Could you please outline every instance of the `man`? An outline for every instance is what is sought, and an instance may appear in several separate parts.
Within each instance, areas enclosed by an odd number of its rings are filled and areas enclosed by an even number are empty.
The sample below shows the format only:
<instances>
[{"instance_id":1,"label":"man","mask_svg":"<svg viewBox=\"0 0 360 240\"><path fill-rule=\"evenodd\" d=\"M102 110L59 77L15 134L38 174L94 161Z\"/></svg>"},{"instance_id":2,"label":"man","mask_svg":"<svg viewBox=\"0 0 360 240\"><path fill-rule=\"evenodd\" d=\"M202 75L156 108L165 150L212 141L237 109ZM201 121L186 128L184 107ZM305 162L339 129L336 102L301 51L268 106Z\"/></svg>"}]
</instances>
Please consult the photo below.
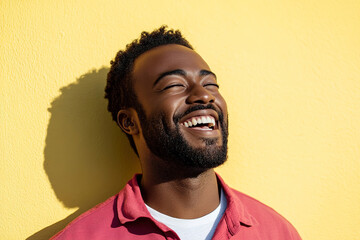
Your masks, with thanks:
<instances>
[{"instance_id":1,"label":"man","mask_svg":"<svg viewBox=\"0 0 360 240\"><path fill-rule=\"evenodd\" d=\"M128 137L132 147L139 157L143 175L136 175L128 183L121 192L80 216L52 239L136 239L246 239L255 240L278 239L282 240L301 239L291 224L273 210L250 197L228 187L212 169L226 162L227 154L228 120L226 103L220 93L216 77L207 64L193 49L191 45L184 39L179 31L167 30L164 26L150 33L143 32L140 39L128 44L125 51L119 51L114 61L111 62L111 69L108 75L105 97L109 100L108 110L112 113L113 118Z\"/></svg>"}]
</instances>

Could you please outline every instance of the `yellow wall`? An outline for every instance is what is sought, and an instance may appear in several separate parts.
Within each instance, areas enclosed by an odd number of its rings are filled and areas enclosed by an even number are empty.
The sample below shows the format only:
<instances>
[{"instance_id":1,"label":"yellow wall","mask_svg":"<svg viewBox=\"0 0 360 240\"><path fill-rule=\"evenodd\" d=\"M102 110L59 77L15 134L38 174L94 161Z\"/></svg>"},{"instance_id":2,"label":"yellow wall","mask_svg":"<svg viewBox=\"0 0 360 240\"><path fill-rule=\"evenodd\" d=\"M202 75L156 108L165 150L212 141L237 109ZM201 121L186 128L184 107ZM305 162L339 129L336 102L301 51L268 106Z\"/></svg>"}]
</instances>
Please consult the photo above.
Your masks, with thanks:
<instances>
[{"instance_id":1,"label":"yellow wall","mask_svg":"<svg viewBox=\"0 0 360 240\"><path fill-rule=\"evenodd\" d=\"M112 121L106 110L106 103L103 97L104 80L111 60L119 49L138 36L142 30L151 30L164 24L180 29L219 76L222 92L228 101L230 116L229 161L217 170L230 185L270 205L292 222L304 239L315 240L345 239L350 240L360 239L360 0L296 1L275 0L215 1L158 0L154 1L104 1L88 0L38 1L0 0L0 80L1 170L0 181L0 239L45 239L61 229L75 217L118 191L139 167L126 139Z\"/></svg>"}]
</instances>

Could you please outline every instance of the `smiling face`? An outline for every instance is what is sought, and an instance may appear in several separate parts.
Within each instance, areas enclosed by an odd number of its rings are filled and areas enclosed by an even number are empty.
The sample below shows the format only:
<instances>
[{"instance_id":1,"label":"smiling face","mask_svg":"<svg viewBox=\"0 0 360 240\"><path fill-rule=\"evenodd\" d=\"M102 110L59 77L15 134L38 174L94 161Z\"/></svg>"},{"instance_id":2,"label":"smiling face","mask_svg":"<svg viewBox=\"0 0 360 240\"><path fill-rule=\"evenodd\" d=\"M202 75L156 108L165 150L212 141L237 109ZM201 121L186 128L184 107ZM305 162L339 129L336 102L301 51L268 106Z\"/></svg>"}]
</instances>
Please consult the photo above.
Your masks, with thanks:
<instances>
[{"instance_id":1,"label":"smiling face","mask_svg":"<svg viewBox=\"0 0 360 240\"><path fill-rule=\"evenodd\" d=\"M185 166L206 169L215 167L221 164L226 160L227 152L227 110L226 103L219 91L216 77L204 60L194 51L181 45L171 44L154 48L139 56L135 61L132 76L134 90L140 105L137 110L140 122L142 135L151 152L164 160L176 162Z\"/></svg>"}]
</instances>

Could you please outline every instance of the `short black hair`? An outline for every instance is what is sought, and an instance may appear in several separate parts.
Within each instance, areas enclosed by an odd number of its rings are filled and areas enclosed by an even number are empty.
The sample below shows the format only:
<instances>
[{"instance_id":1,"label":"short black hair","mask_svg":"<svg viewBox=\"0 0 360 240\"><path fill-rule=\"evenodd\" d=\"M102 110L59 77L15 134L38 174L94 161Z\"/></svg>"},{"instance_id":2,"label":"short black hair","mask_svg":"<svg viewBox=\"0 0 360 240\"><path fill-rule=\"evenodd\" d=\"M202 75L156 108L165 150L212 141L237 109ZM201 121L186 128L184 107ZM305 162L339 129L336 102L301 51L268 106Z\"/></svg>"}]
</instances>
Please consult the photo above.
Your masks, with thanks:
<instances>
[{"instance_id":1,"label":"short black hair","mask_svg":"<svg viewBox=\"0 0 360 240\"><path fill-rule=\"evenodd\" d=\"M126 46L126 50L120 50L116 55L115 59L111 61L111 67L107 77L107 84L105 88L105 98L108 99L108 110L112 115L113 120L117 123L117 115L120 110L132 107L137 111L141 111L141 107L138 101L132 85L132 73L134 62L140 55L153 48L164 45L171 44L178 44L189 48L193 50L193 48L188 41L184 38L179 30L167 29L167 25L164 25L159 28L151 32L142 32L140 38L135 40ZM137 155L138 155L135 144L131 135L126 134L129 140L131 146Z\"/></svg>"}]
</instances>

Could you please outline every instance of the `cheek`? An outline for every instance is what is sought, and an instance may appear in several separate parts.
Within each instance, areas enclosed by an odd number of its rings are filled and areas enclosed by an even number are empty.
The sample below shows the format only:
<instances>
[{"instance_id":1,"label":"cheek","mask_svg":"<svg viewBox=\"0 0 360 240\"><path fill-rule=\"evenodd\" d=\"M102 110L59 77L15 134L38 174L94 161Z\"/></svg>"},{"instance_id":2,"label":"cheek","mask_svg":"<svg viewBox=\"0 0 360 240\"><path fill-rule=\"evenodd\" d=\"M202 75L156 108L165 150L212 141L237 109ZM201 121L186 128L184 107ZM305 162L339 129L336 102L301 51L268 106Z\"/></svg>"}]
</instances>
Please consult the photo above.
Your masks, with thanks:
<instances>
[{"instance_id":1,"label":"cheek","mask_svg":"<svg viewBox=\"0 0 360 240\"><path fill-rule=\"evenodd\" d=\"M166 103L164 102L159 102L161 103L154 104L154 105L151 110L150 117L154 123L158 124L165 125L166 128L172 128L174 125L174 120L173 122L174 115L175 113L173 104Z\"/></svg>"},{"instance_id":2,"label":"cheek","mask_svg":"<svg viewBox=\"0 0 360 240\"><path fill-rule=\"evenodd\" d=\"M227 115L227 104L224 98L221 95L216 98L217 100L217 104L222 111L224 115Z\"/></svg>"},{"instance_id":3,"label":"cheek","mask_svg":"<svg viewBox=\"0 0 360 240\"><path fill-rule=\"evenodd\" d=\"M161 108L163 113L167 120L172 120L178 115L183 113L186 108L185 100L182 99L184 98L177 96L172 96L174 97L169 97L165 99L159 103L159 108Z\"/></svg>"}]
</instances>

